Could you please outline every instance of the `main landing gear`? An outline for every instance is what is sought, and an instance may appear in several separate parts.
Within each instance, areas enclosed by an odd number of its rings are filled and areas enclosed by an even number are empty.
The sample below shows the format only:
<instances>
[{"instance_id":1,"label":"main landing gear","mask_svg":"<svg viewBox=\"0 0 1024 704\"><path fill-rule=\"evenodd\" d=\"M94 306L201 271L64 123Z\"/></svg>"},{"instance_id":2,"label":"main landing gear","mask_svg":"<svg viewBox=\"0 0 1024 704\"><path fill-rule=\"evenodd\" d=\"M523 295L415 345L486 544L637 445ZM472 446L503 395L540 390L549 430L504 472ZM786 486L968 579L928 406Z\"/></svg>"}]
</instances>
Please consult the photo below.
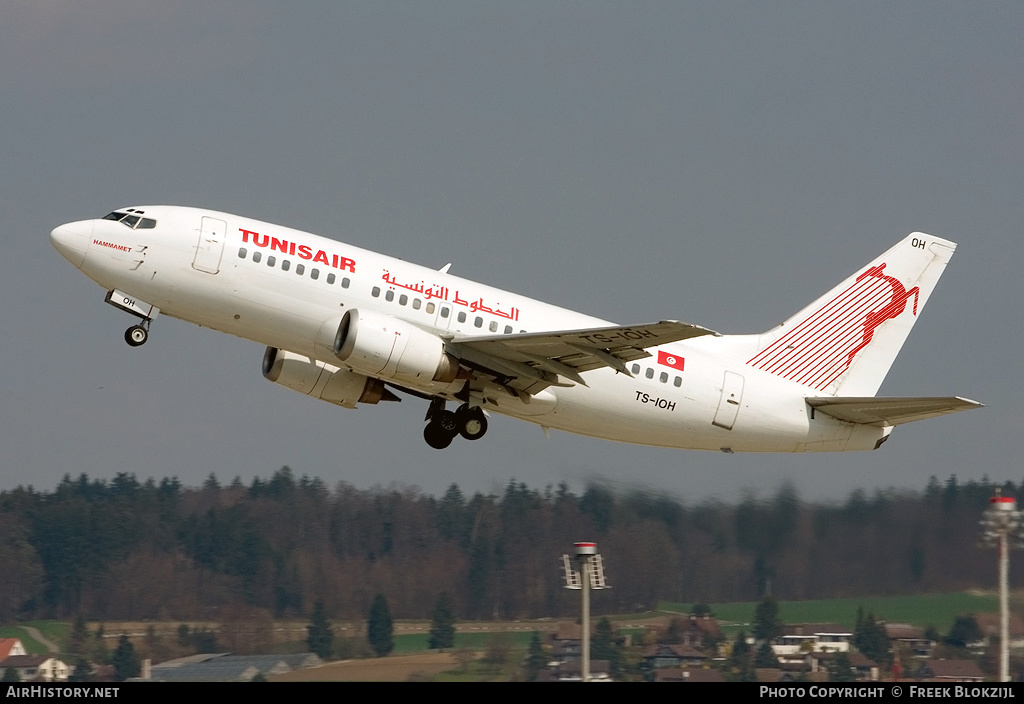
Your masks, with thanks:
<instances>
[{"instance_id":1,"label":"main landing gear","mask_svg":"<svg viewBox=\"0 0 1024 704\"><path fill-rule=\"evenodd\" d=\"M486 417L481 408L463 404L454 412L445 410L445 400L436 398L431 401L426 417L427 424L424 430L424 438L429 445L436 449L443 449L448 447L454 439L457 434L468 440L477 440L485 434L488 426Z\"/></svg>"}]
</instances>

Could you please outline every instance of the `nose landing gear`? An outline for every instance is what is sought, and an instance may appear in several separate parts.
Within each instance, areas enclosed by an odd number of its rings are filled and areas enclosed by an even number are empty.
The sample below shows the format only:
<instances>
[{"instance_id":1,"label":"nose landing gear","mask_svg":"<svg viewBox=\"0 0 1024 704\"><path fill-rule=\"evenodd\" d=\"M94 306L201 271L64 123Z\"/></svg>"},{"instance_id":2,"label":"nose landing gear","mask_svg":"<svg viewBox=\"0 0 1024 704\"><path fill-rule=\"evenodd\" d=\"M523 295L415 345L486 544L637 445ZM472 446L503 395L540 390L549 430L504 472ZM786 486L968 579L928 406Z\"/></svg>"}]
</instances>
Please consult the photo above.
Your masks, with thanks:
<instances>
[{"instance_id":1,"label":"nose landing gear","mask_svg":"<svg viewBox=\"0 0 1024 704\"><path fill-rule=\"evenodd\" d=\"M148 340L150 323L160 313L158 308L139 299L116 289L107 293L105 301L109 304L142 319L142 323L129 327L125 332L124 336L126 343L133 347L141 346Z\"/></svg>"},{"instance_id":2,"label":"nose landing gear","mask_svg":"<svg viewBox=\"0 0 1024 704\"><path fill-rule=\"evenodd\" d=\"M445 449L452 443L457 434L468 440L477 440L485 434L488 426L486 417L481 408L463 404L454 413L445 409L445 403L443 399L436 398L431 401L426 417L427 424L424 430L424 438L428 445L436 449Z\"/></svg>"},{"instance_id":3,"label":"nose landing gear","mask_svg":"<svg viewBox=\"0 0 1024 704\"><path fill-rule=\"evenodd\" d=\"M150 320L146 319L142 324L136 325L128 328L125 332L125 340L130 346L135 347L140 346L145 343L148 339L149 334L148 327Z\"/></svg>"}]
</instances>

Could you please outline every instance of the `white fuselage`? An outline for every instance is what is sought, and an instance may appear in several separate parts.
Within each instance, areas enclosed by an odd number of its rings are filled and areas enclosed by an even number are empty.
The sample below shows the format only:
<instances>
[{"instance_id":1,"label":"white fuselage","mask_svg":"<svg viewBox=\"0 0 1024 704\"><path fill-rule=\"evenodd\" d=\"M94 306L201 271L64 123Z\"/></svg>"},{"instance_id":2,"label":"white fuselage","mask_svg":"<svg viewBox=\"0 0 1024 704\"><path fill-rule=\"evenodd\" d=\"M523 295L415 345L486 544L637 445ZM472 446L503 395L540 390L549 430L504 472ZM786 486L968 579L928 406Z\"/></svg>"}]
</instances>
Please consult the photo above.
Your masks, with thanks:
<instances>
[{"instance_id":1,"label":"white fuselage","mask_svg":"<svg viewBox=\"0 0 1024 704\"><path fill-rule=\"evenodd\" d=\"M170 206L139 207L157 225L135 230L116 220L86 220L62 226L51 235L57 249L99 285L139 298L166 315L343 367L330 348L340 319L349 310L373 311L395 317L455 344L464 338L550 331L579 330L612 325L606 321L319 236L221 212ZM892 428L856 425L811 412L804 399L818 391L745 364L746 338L707 336L649 349L653 356L626 364L634 378L605 367L583 373L587 385L552 386L529 399L485 391L485 409L574 433L631 443L688 449L783 452L874 449ZM465 382L402 382L397 386L430 396L453 400ZM670 354L677 366L659 363L658 350Z\"/></svg>"}]
</instances>

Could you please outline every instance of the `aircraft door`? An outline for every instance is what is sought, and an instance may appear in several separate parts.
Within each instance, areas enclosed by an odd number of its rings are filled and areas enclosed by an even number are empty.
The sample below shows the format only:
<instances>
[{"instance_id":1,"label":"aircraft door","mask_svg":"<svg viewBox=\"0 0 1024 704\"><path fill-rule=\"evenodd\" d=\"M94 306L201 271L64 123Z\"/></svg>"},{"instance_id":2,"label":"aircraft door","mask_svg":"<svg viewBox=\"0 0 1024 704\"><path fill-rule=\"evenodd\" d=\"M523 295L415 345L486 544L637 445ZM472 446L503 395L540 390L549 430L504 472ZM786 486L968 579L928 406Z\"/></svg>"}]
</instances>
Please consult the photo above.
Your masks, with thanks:
<instances>
[{"instance_id":1,"label":"aircraft door","mask_svg":"<svg viewBox=\"0 0 1024 704\"><path fill-rule=\"evenodd\" d=\"M203 217L195 257L193 263L193 268L207 273L214 274L218 273L223 251L226 232L226 222L215 218Z\"/></svg>"},{"instance_id":2,"label":"aircraft door","mask_svg":"<svg viewBox=\"0 0 1024 704\"><path fill-rule=\"evenodd\" d=\"M712 423L714 425L729 430L733 428L737 415L742 396L744 377L736 372L726 371L724 377L721 398Z\"/></svg>"}]
</instances>

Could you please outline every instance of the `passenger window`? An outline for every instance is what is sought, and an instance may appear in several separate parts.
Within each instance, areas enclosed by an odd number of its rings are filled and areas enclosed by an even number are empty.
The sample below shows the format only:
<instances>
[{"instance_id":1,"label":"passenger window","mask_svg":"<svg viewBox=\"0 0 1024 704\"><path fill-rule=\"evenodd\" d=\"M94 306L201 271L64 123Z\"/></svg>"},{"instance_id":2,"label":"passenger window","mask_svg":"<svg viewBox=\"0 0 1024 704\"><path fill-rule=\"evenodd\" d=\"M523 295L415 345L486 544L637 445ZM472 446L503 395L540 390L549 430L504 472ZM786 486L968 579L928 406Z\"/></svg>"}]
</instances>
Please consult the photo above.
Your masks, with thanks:
<instances>
[{"instance_id":1,"label":"passenger window","mask_svg":"<svg viewBox=\"0 0 1024 704\"><path fill-rule=\"evenodd\" d=\"M448 318L450 309L446 306L442 306L440 314L442 318Z\"/></svg>"},{"instance_id":2,"label":"passenger window","mask_svg":"<svg viewBox=\"0 0 1024 704\"><path fill-rule=\"evenodd\" d=\"M270 268L271 267L275 266L276 260L275 256L270 255L272 256L268 256L267 260L267 264Z\"/></svg>"},{"instance_id":3,"label":"passenger window","mask_svg":"<svg viewBox=\"0 0 1024 704\"><path fill-rule=\"evenodd\" d=\"M457 318L459 323L463 323L466 322L467 317L465 312L460 311L458 314Z\"/></svg>"},{"instance_id":4,"label":"passenger window","mask_svg":"<svg viewBox=\"0 0 1024 704\"><path fill-rule=\"evenodd\" d=\"M402 307L403 306L407 305L408 301L408 297L406 294L402 294L399 298L399 303Z\"/></svg>"},{"instance_id":5,"label":"passenger window","mask_svg":"<svg viewBox=\"0 0 1024 704\"><path fill-rule=\"evenodd\" d=\"M253 261L257 263L259 263L260 262L262 257L260 252L256 251L258 252L254 252L253 257Z\"/></svg>"},{"instance_id":6,"label":"passenger window","mask_svg":"<svg viewBox=\"0 0 1024 704\"><path fill-rule=\"evenodd\" d=\"M312 268L311 271L311 279L316 280L318 279L319 275L319 270L316 268Z\"/></svg>"},{"instance_id":7,"label":"passenger window","mask_svg":"<svg viewBox=\"0 0 1024 704\"><path fill-rule=\"evenodd\" d=\"M681 387L682 380L680 376L675 376L673 381L673 385L676 387Z\"/></svg>"},{"instance_id":8,"label":"passenger window","mask_svg":"<svg viewBox=\"0 0 1024 704\"><path fill-rule=\"evenodd\" d=\"M639 374L640 372L640 365L638 364L633 364L631 367L631 372L634 374Z\"/></svg>"},{"instance_id":9,"label":"passenger window","mask_svg":"<svg viewBox=\"0 0 1024 704\"><path fill-rule=\"evenodd\" d=\"M510 326L505 326L504 330L504 334L511 334L512 332L512 327Z\"/></svg>"},{"instance_id":10,"label":"passenger window","mask_svg":"<svg viewBox=\"0 0 1024 704\"><path fill-rule=\"evenodd\" d=\"M483 321L482 317L477 316L474 322L474 326L478 328L482 327Z\"/></svg>"},{"instance_id":11,"label":"passenger window","mask_svg":"<svg viewBox=\"0 0 1024 704\"><path fill-rule=\"evenodd\" d=\"M427 302L425 309L426 313L431 314L435 313L436 305L432 302ZM444 317L447 317L447 309L445 309Z\"/></svg>"},{"instance_id":12,"label":"passenger window","mask_svg":"<svg viewBox=\"0 0 1024 704\"><path fill-rule=\"evenodd\" d=\"M395 295L394 290L389 290L385 292L385 300L389 302L393 302Z\"/></svg>"},{"instance_id":13,"label":"passenger window","mask_svg":"<svg viewBox=\"0 0 1024 704\"><path fill-rule=\"evenodd\" d=\"M239 258L243 258L243 259L247 256L247 252L245 248L240 248L238 254Z\"/></svg>"},{"instance_id":14,"label":"passenger window","mask_svg":"<svg viewBox=\"0 0 1024 704\"><path fill-rule=\"evenodd\" d=\"M645 377L648 379L653 379L654 375L654 369L652 368L647 368L645 372Z\"/></svg>"},{"instance_id":15,"label":"passenger window","mask_svg":"<svg viewBox=\"0 0 1024 704\"><path fill-rule=\"evenodd\" d=\"M667 383L669 375L668 376L667 372L662 372L660 375L660 382L663 383Z\"/></svg>"},{"instance_id":16,"label":"passenger window","mask_svg":"<svg viewBox=\"0 0 1024 704\"><path fill-rule=\"evenodd\" d=\"M329 284L334 284L334 283L336 279L335 275L333 273L329 273L327 276L326 281Z\"/></svg>"},{"instance_id":17,"label":"passenger window","mask_svg":"<svg viewBox=\"0 0 1024 704\"><path fill-rule=\"evenodd\" d=\"M418 310L420 309L422 305L422 301L420 299L417 298L413 299L412 304L413 309Z\"/></svg>"},{"instance_id":18,"label":"passenger window","mask_svg":"<svg viewBox=\"0 0 1024 704\"><path fill-rule=\"evenodd\" d=\"M489 326L489 331L492 332L496 332L498 327L498 323L495 321L490 321Z\"/></svg>"},{"instance_id":19,"label":"passenger window","mask_svg":"<svg viewBox=\"0 0 1024 704\"><path fill-rule=\"evenodd\" d=\"M296 265L296 270L295 270L297 275L303 275L304 273L305 268L303 264L300 263Z\"/></svg>"},{"instance_id":20,"label":"passenger window","mask_svg":"<svg viewBox=\"0 0 1024 704\"><path fill-rule=\"evenodd\" d=\"M282 260L281 270L285 271L289 271L290 267L290 260Z\"/></svg>"},{"instance_id":21,"label":"passenger window","mask_svg":"<svg viewBox=\"0 0 1024 704\"><path fill-rule=\"evenodd\" d=\"M348 288L350 285L350 280L347 276L342 279L341 286L344 288Z\"/></svg>"},{"instance_id":22,"label":"passenger window","mask_svg":"<svg viewBox=\"0 0 1024 704\"><path fill-rule=\"evenodd\" d=\"M380 287L374 286L371 292L371 295L376 298L380 296L381 291Z\"/></svg>"}]
</instances>

